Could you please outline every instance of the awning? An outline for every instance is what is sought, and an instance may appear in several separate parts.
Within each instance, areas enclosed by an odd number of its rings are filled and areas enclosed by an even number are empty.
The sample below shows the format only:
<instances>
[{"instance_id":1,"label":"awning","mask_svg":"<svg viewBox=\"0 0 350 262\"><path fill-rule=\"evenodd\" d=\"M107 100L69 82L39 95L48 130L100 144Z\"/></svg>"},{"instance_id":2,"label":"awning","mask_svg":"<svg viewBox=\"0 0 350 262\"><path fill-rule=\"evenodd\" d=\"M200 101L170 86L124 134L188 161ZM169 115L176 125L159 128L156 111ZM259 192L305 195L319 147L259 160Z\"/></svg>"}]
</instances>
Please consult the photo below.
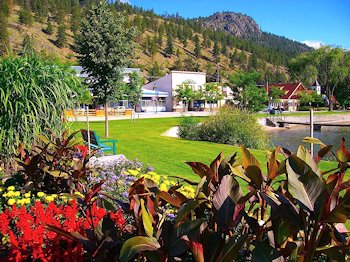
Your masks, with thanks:
<instances>
[{"instance_id":1,"label":"awning","mask_svg":"<svg viewBox=\"0 0 350 262\"><path fill-rule=\"evenodd\" d=\"M142 89L142 97L167 97L169 96L168 92L165 92L156 90L152 90Z\"/></svg>"}]
</instances>

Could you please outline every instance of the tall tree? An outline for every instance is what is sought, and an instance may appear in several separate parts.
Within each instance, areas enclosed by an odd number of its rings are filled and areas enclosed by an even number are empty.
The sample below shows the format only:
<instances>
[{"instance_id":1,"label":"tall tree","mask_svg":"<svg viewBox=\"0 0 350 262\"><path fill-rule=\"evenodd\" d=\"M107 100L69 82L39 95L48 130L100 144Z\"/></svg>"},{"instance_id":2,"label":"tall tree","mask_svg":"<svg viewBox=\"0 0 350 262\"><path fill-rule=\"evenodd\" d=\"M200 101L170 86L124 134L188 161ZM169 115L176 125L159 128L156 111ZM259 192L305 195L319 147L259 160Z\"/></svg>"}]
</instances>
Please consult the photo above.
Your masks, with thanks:
<instances>
[{"instance_id":1,"label":"tall tree","mask_svg":"<svg viewBox=\"0 0 350 262\"><path fill-rule=\"evenodd\" d=\"M66 31L66 27L64 23L63 23L59 25L57 33L56 45L61 48L61 47L65 47L67 43Z\"/></svg>"},{"instance_id":2,"label":"tall tree","mask_svg":"<svg viewBox=\"0 0 350 262\"><path fill-rule=\"evenodd\" d=\"M174 54L174 50L171 36L168 33L167 38L167 42L165 50L166 56L169 57Z\"/></svg>"},{"instance_id":3,"label":"tall tree","mask_svg":"<svg viewBox=\"0 0 350 262\"><path fill-rule=\"evenodd\" d=\"M84 70L88 75L89 84L93 93L97 98L99 102L103 104L105 108L105 136L109 137L108 122L108 103L112 100L118 99L123 93L121 82L122 78L121 72L125 66L127 66L133 55L135 43L134 42L135 32L134 28L126 29L123 26L123 16L114 16L111 11L107 2L103 1L97 5L93 5L87 13L85 18L82 23L81 33L77 43L77 48L79 55L79 63L83 66Z\"/></svg>"},{"instance_id":4,"label":"tall tree","mask_svg":"<svg viewBox=\"0 0 350 262\"><path fill-rule=\"evenodd\" d=\"M19 12L19 23L27 26L31 26L33 23L33 17L31 11L25 8L21 7L20 11Z\"/></svg>"},{"instance_id":5,"label":"tall tree","mask_svg":"<svg viewBox=\"0 0 350 262\"><path fill-rule=\"evenodd\" d=\"M300 55L296 58L291 60L289 65L289 69L291 73L294 78L298 77L303 80L318 79L318 80L322 87L324 87L329 101L329 111L333 110L333 102L334 104L333 96L335 91L341 84L346 78L350 71L348 66L346 65L345 52L340 48L335 48L328 46L324 46L310 53Z\"/></svg>"},{"instance_id":6,"label":"tall tree","mask_svg":"<svg viewBox=\"0 0 350 262\"><path fill-rule=\"evenodd\" d=\"M200 58L201 54L201 49L200 40L197 34L196 34L194 38L195 45L195 49L194 52L196 57L199 58Z\"/></svg>"},{"instance_id":7,"label":"tall tree","mask_svg":"<svg viewBox=\"0 0 350 262\"><path fill-rule=\"evenodd\" d=\"M245 108L252 111L258 111L262 109L264 104L268 99L266 92L264 88L257 87L256 82L260 77L260 74L255 71L250 72L236 71L233 75L229 76L229 80L231 85L231 88L236 95L235 99L240 102L240 107Z\"/></svg>"},{"instance_id":8,"label":"tall tree","mask_svg":"<svg viewBox=\"0 0 350 262\"><path fill-rule=\"evenodd\" d=\"M139 104L142 97L142 89L141 87L143 83L143 81L139 74L136 72L131 72L133 73L129 74L129 81L126 85L126 90L127 98L132 108L136 109L137 104Z\"/></svg>"},{"instance_id":9,"label":"tall tree","mask_svg":"<svg viewBox=\"0 0 350 262\"><path fill-rule=\"evenodd\" d=\"M35 53L33 45L33 41L32 37L28 34L25 34L24 39L23 37L22 48L22 54L27 55L33 55Z\"/></svg>"}]
</instances>

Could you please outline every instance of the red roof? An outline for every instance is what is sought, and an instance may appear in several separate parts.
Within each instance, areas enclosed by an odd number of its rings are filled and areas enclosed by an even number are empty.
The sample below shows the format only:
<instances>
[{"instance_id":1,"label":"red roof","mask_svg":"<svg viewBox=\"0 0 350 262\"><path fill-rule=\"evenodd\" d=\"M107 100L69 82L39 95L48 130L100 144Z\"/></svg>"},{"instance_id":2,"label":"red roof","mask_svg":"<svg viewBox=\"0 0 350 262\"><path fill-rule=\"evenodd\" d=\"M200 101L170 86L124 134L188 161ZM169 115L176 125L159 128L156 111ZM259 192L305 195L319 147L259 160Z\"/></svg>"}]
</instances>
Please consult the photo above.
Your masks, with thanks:
<instances>
[{"instance_id":1,"label":"red roof","mask_svg":"<svg viewBox=\"0 0 350 262\"><path fill-rule=\"evenodd\" d=\"M284 95L281 96L281 99L298 99L299 95L297 95L301 92L304 92L308 90L300 83L272 83L274 84L269 84L266 89L268 93L271 87L277 87L284 91Z\"/></svg>"}]
</instances>

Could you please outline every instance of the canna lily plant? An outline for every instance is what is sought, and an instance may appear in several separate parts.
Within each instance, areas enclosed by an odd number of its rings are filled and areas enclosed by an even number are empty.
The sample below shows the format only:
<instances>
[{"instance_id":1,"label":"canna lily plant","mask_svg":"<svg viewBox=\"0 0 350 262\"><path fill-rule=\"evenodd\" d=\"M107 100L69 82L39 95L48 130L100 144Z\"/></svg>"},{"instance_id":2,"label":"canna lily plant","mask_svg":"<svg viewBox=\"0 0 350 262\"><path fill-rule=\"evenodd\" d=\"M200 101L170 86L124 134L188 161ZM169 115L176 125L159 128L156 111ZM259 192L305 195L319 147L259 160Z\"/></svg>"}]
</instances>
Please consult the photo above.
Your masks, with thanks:
<instances>
[{"instance_id":1,"label":"canna lily plant","mask_svg":"<svg viewBox=\"0 0 350 262\"><path fill-rule=\"evenodd\" d=\"M151 180L142 178L135 182L129 192L130 204L126 207L134 217L138 235L125 241L120 253L120 261L129 261L135 258L153 261L165 261L186 260L190 255L197 261L231 261L240 260L267 261L312 261L316 259L327 260L346 261L350 240L347 229L344 224L350 216L350 180L345 179L350 163L350 154L343 139L338 150L334 153L331 146L327 146L317 139L305 137L304 142L319 144L322 148L313 158L305 146L300 146L296 154L279 147L268 155L267 173L264 173L258 161L245 147L241 147L241 160L236 153L226 159L221 153L209 166L198 162L187 162L201 179L196 185L196 192L194 198L187 198L176 190L178 186L174 186L167 191L161 191ZM332 154L339 164L330 171L321 171L318 165L322 158L328 154ZM175 219L168 219L162 210L169 205L175 209ZM247 194L242 194L241 185L247 186ZM184 182L196 184L185 179Z\"/></svg>"}]
</instances>

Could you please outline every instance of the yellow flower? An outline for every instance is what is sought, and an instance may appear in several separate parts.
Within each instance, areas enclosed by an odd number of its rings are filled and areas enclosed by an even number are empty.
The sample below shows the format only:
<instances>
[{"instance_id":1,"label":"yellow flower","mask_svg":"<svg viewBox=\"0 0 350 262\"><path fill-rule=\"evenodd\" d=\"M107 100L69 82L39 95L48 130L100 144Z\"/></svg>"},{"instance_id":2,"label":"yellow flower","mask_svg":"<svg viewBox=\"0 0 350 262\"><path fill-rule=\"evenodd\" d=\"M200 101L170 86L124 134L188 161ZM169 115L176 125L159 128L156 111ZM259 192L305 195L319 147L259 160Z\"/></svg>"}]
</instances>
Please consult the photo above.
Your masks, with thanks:
<instances>
[{"instance_id":1,"label":"yellow flower","mask_svg":"<svg viewBox=\"0 0 350 262\"><path fill-rule=\"evenodd\" d=\"M23 199L25 204L30 204L31 203L31 199L30 198L26 198L24 199Z\"/></svg>"},{"instance_id":2,"label":"yellow flower","mask_svg":"<svg viewBox=\"0 0 350 262\"><path fill-rule=\"evenodd\" d=\"M159 188L160 191L167 191L167 185L163 183L162 183Z\"/></svg>"},{"instance_id":3,"label":"yellow flower","mask_svg":"<svg viewBox=\"0 0 350 262\"><path fill-rule=\"evenodd\" d=\"M74 195L80 198L84 198L84 195L77 191L73 193L75 194Z\"/></svg>"},{"instance_id":4,"label":"yellow flower","mask_svg":"<svg viewBox=\"0 0 350 262\"><path fill-rule=\"evenodd\" d=\"M11 197L14 196L14 192L13 191L9 191L7 194L7 197Z\"/></svg>"},{"instance_id":5,"label":"yellow flower","mask_svg":"<svg viewBox=\"0 0 350 262\"><path fill-rule=\"evenodd\" d=\"M20 191L15 191L14 194L15 198L16 197L20 196Z\"/></svg>"},{"instance_id":6,"label":"yellow flower","mask_svg":"<svg viewBox=\"0 0 350 262\"><path fill-rule=\"evenodd\" d=\"M52 194L51 197L53 197L55 200L57 198L57 194Z\"/></svg>"},{"instance_id":7,"label":"yellow flower","mask_svg":"<svg viewBox=\"0 0 350 262\"><path fill-rule=\"evenodd\" d=\"M16 203L16 200L12 198L8 200L7 203L7 204L11 206Z\"/></svg>"},{"instance_id":8,"label":"yellow flower","mask_svg":"<svg viewBox=\"0 0 350 262\"><path fill-rule=\"evenodd\" d=\"M137 170L128 170L129 173L133 176L137 176L139 173L139 171Z\"/></svg>"},{"instance_id":9,"label":"yellow flower","mask_svg":"<svg viewBox=\"0 0 350 262\"><path fill-rule=\"evenodd\" d=\"M15 190L15 187L14 186L10 186L6 189L9 191L11 191Z\"/></svg>"},{"instance_id":10,"label":"yellow flower","mask_svg":"<svg viewBox=\"0 0 350 262\"><path fill-rule=\"evenodd\" d=\"M54 198L51 196L46 196L45 198L45 202L50 203L48 202L54 201Z\"/></svg>"},{"instance_id":11,"label":"yellow flower","mask_svg":"<svg viewBox=\"0 0 350 262\"><path fill-rule=\"evenodd\" d=\"M169 180L165 180L163 183L167 185L167 186L170 185L170 181Z\"/></svg>"},{"instance_id":12,"label":"yellow flower","mask_svg":"<svg viewBox=\"0 0 350 262\"><path fill-rule=\"evenodd\" d=\"M5 193L1 196L6 197L7 197L7 194Z\"/></svg>"},{"instance_id":13,"label":"yellow flower","mask_svg":"<svg viewBox=\"0 0 350 262\"><path fill-rule=\"evenodd\" d=\"M0 187L0 192L3 192L3 187Z\"/></svg>"},{"instance_id":14,"label":"yellow flower","mask_svg":"<svg viewBox=\"0 0 350 262\"><path fill-rule=\"evenodd\" d=\"M25 193L24 195L26 198L30 198L31 196L31 192L27 192L29 193Z\"/></svg>"},{"instance_id":15,"label":"yellow flower","mask_svg":"<svg viewBox=\"0 0 350 262\"><path fill-rule=\"evenodd\" d=\"M24 205L24 203L23 199L18 199L16 202L17 205Z\"/></svg>"},{"instance_id":16,"label":"yellow flower","mask_svg":"<svg viewBox=\"0 0 350 262\"><path fill-rule=\"evenodd\" d=\"M39 197L44 197L45 195L46 194L42 192L38 192L37 195Z\"/></svg>"}]
</instances>

